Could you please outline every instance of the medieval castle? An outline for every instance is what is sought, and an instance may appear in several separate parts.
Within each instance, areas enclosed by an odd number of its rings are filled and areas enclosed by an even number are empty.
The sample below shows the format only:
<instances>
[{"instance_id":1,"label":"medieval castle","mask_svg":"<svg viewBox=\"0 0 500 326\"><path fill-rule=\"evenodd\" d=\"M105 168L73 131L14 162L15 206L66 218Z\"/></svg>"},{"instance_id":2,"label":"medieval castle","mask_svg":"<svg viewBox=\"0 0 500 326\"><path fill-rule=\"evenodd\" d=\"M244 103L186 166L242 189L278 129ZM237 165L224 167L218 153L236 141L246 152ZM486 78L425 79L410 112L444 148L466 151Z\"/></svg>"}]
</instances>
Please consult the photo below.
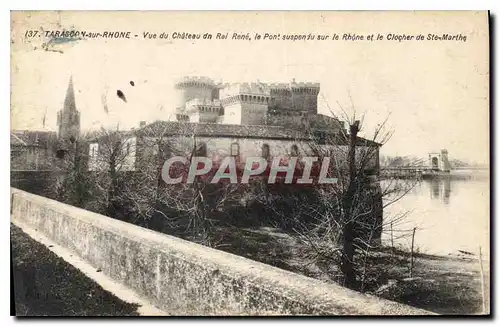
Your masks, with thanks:
<instances>
[{"instance_id":1,"label":"medieval castle","mask_svg":"<svg viewBox=\"0 0 500 326\"><path fill-rule=\"evenodd\" d=\"M244 125L269 125L298 126L302 124L309 118L317 115L317 100L320 89L320 83L298 83L293 80L289 83L264 84L259 82L249 83L215 83L211 79L204 77L186 77L175 84L176 94L176 116L178 121L186 121L198 123L214 123Z\"/></svg>"}]
</instances>

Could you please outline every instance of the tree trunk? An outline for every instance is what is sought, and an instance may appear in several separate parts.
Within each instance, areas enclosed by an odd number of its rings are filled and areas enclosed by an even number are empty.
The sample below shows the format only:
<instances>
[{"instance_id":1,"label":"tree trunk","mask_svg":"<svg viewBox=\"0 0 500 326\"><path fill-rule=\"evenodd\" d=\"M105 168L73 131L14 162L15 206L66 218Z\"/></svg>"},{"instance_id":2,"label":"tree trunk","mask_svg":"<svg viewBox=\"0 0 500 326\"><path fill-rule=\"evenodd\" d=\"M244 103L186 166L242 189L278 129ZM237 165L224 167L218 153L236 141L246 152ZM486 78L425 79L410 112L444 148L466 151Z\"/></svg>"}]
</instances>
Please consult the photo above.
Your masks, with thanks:
<instances>
[{"instance_id":1,"label":"tree trunk","mask_svg":"<svg viewBox=\"0 0 500 326\"><path fill-rule=\"evenodd\" d=\"M359 121L355 121L354 124L350 125L350 135L348 149L349 179L347 189L343 197L342 205L343 209L342 237L343 245L341 264L341 269L343 276L343 285L349 288L356 288L356 277L354 269L354 238L355 234L354 223L352 215L352 204L356 188L356 173L355 150L357 135L359 128Z\"/></svg>"},{"instance_id":2,"label":"tree trunk","mask_svg":"<svg viewBox=\"0 0 500 326\"><path fill-rule=\"evenodd\" d=\"M117 164L116 152L114 149L110 157L109 163L110 185L108 189L108 198L106 210L107 210L107 215L110 217L114 217L115 213L115 198L117 190L117 179L116 162Z\"/></svg>"}]
</instances>

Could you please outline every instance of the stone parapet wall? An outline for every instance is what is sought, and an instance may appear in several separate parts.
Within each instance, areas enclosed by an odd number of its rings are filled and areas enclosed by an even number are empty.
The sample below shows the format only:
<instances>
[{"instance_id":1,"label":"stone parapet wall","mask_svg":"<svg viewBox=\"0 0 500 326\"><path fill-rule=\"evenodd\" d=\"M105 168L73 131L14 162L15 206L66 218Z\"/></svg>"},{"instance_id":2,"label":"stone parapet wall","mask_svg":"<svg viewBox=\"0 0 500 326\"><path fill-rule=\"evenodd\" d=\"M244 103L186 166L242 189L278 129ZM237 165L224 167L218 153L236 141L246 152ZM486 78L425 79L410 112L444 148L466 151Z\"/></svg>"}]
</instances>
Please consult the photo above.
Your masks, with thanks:
<instances>
[{"instance_id":1,"label":"stone parapet wall","mask_svg":"<svg viewBox=\"0 0 500 326\"><path fill-rule=\"evenodd\" d=\"M244 258L149 230L26 192L11 188L11 213L14 224L18 221L35 229L51 240L71 251L116 281L130 288L156 306L171 315L364 315L393 315L425 315L429 312L352 291L337 285L326 283Z\"/></svg>"}]
</instances>

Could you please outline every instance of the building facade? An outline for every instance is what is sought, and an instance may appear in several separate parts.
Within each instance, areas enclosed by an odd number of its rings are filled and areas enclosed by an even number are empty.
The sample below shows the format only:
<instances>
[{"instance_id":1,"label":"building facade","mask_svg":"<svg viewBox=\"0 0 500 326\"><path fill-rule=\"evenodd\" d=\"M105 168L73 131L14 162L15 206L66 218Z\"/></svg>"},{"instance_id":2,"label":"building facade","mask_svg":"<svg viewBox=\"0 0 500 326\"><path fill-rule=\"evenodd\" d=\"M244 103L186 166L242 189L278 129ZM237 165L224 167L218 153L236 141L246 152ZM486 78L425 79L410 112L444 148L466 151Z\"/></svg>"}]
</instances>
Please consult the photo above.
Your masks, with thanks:
<instances>
[{"instance_id":1,"label":"building facade","mask_svg":"<svg viewBox=\"0 0 500 326\"><path fill-rule=\"evenodd\" d=\"M11 131L10 135L11 153L10 167L11 171L31 171L50 170L53 168L55 147L57 140L55 132L39 131L24 131Z\"/></svg>"}]
</instances>

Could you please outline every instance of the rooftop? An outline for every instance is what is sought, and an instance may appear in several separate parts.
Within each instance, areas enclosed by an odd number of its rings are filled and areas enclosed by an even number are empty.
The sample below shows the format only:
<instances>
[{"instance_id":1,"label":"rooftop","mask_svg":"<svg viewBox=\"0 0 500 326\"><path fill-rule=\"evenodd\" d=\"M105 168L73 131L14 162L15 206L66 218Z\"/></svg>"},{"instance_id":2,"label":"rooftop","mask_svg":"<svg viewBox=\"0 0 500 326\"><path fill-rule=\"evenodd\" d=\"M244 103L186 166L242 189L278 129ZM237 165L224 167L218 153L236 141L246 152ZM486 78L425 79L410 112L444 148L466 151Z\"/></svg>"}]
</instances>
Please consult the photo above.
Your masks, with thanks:
<instances>
[{"instance_id":1,"label":"rooftop","mask_svg":"<svg viewBox=\"0 0 500 326\"><path fill-rule=\"evenodd\" d=\"M50 131L43 131L21 130L15 130L10 132L10 138L11 146L33 146L48 147L50 143L55 141L57 137L56 132Z\"/></svg>"},{"instance_id":2,"label":"rooftop","mask_svg":"<svg viewBox=\"0 0 500 326\"><path fill-rule=\"evenodd\" d=\"M202 137L223 137L238 138L261 139L276 139L285 140L308 141L312 140L313 138L326 140L328 142L334 142L339 145L347 145L347 139L344 132L340 132L340 128L320 129L311 128L311 129L296 130L280 126L264 125L238 125L207 123L173 122L175 121L156 121L135 131L140 135L152 137L160 135L170 136L179 135L184 135L187 137L197 136ZM377 146L381 145L372 141L358 137L358 145L362 146L367 144Z\"/></svg>"},{"instance_id":3,"label":"rooftop","mask_svg":"<svg viewBox=\"0 0 500 326\"><path fill-rule=\"evenodd\" d=\"M267 138L290 139L295 139L304 135L301 132L277 126L261 125L236 125L224 124L202 123L195 123L168 121L156 121L137 131L150 136L160 133L164 135L188 135L220 137L251 138Z\"/></svg>"}]
</instances>

